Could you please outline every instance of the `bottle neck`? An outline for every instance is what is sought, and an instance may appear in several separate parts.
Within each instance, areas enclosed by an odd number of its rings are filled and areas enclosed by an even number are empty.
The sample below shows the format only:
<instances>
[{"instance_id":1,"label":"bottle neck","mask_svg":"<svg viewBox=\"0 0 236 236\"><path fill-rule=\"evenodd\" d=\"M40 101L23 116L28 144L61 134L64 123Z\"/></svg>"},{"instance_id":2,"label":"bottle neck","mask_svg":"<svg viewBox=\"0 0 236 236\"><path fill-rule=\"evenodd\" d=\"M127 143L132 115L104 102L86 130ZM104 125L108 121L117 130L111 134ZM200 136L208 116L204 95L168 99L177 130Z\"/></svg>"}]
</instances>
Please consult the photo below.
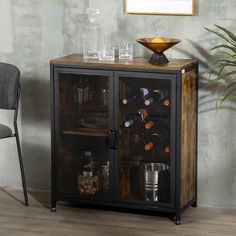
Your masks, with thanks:
<instances>
[{"instance_id":1,"label":"bottle neck","mask_svg":"<svg viewBox=\"0 0 236 236\"><path fill-rule=\"evenodd\" d=\"M149 130L150 129L154 126L154 121L150 120L145 124L144 128L145 126L145 129Z\"/></svg>"},{"instance_id":2,"label":"bottle neck","mask_svg":"<svg viewBox=\"0 0 236 236\"><path fill-rule=\"evenodd\" d=\"M142 122L149 114L147 110L145 109L140 109L139 108L138 113L141 117L142 119Z\"/></svg>"}]
</instances>

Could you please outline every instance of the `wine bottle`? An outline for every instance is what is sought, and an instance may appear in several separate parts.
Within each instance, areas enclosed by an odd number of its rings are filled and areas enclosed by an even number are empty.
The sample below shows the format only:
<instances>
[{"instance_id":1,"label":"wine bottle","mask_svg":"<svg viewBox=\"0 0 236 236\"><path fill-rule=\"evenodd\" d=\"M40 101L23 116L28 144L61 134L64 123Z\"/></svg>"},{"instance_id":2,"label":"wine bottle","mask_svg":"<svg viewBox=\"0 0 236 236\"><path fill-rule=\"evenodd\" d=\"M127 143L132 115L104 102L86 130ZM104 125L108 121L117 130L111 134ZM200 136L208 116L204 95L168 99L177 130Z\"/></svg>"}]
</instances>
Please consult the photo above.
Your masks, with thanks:
<instances>
[{"instance_id":1,"label":"wine bottle","mask_svg":"<svg viewBox=\"0 0 236 236\"><path fill-rule=\"evenodd\" d=\"M148 113L147 109L140 109L137 111L140 116L142 117L142 121L144 121L147 117L149 115L149 111Z\"/></svg>"},{"instance_id":2,"label":"wine bottle","mask_svg":"<svg viewBox=\"0 0 236 236\"><path fill-rule=\"evenodd\" d=\"M144 98L148 96L149 94L149 90L146 88L140 88L139 92L140 91L142 97Z\"/></svg>"},{"instance_id":3,"label":"wine bottle","mask_svg":"<svg viewBox=\"0 0 236 236\"><path fill-rule=\"evenodd\" d=\"M168 154L172 151L171 150L170 146L166 146L164 149L164 151L167 155Z\"/></svg>"},{"instance_id":4,"label":"wine bottle","mask_svg":"<svg viewBox=\"0 0 236 236\"><path fill-rule=\"evenodd\" d=\"M144 100L144 104L147 106L148 106L155 102L159 102L159 101L164 99L167 95L167 91L165 90L156 89L154 90L150 93L149 92L149 96Z\"/></svg>"},{"instance_id":5,"label":"wine bottle","mask_svg":"<svg viewBox=\"0 0 236 236\"><path fill-rule=\"evenodd\" d=\"M169 107L170 105L170 100L168 99L164 99L163 102L163 106L165 107Z\"/></svg>"},{"instance_id":6,"label":"wine bottle","mask_svg":"<svg viewBox=\"0 0 236 236\"><path fill-rule=\"evenodd\" d=\"M169 128L170 127L170 123L169 119L167 119L150 112L148 117L145 120L144 126L143 129L144 132L152 133L157 130L163 129L165 130Z\"/></svg>"},{"instance_id":7,"label":"wine bottle","mask_svg":"<svg viewBox=\"0 0 236 236\"><path fill-rule=\"evenodd\" d=\"M146 130L148 130L152 128L153 126L154 128L154 121L152 120L150 120L146 122L144 126Z\"/></svg>"},{"instance_id":8,"label":"wine bottle","mask_svg":"<svg viewBox=\"0 0 236 236\"><path fill-rule=\"evenodd\" d=\"M139 109L137 112L137 114L133 116L133 117L126 121L125 121L124 125L127 129L128 128L135 124L135 123L137 124L142 123L149 114L147 110L145 109Z\"/></svg>"},{"instance_id":9,"label":"wine bottle","mask_svg":"<svg viewBox=\"0 0 236 236\"><path fill-rule=\"evenodd\" d=\"M151 151L154 147L157 148L160 143L160 135L156 134L152 134L149 138L148 137L146 141L145 139L146 144L145 142L144 149L147 151Z\"/></svg>"},{"instance_id":10,"label":"wine bottle","mask_svg":"<svg viewBox=\"0 0 236 236\"><path fill-rule=\"evenodd\" d=\"M153 111L153 113L151 112L150 116L155 116L162 119L170 118L171 114L171 108L170 110L171 105L171 101L168 99L164 99L164 100L152 109L149 109Z\"/></svg>"},{"instance_id":11,"label":"wine bottle","mask_svg":"<svg viewBox=\"0 0 236 236\"><path fill-rule=\"evenodd\" d=\"M148 118L145 119L144 130L145 131L153 132L154 131L158 129L168 129L168 128L170 125L169 120L158 115L161 113L159 112L155 114L155 113L151 111L148 117Z\"/></svg>"},{"instance_id":12,"label":"wine bottle","mask_svg":"<svg viewBox=\"0 0 236 236\"><path fill-rule=\"evenodd\" d=\"M138 98L138 94L137 94L133 92L128 94L122 99L122 104L126 105L132 101L136 101Z\"/></svg>"},{"instance_id":13,"label":"wine bottle","mask_svg":"<svg viewBox=\"0 0 236 236\"><path fill-rule=\"evenodd\" d=\"M146 88L140 88L140 89L127 94L127 96L126 94L122 100L122 103L125 105L130 104L130 103L135 101L136 102L140 100L144 100L147 95L149 94L149 90Z\"/></svg>"},{"instance_id":14,"label":"wine bottle","mask_svg":"<svg viewBox=\"0 0 236 236\"><path fill-rule=\"evenodd\" d=\"M144 148L146 151L150 151L154 148L156 148L158 147L160 143L165 144L168 140L168 132L164 129L162 128L155 131L155 132L150 135L146 135L146 137L144 139ZM164 152L170 152L170 149L165 148Z\"/></svg>"}]
</instances>

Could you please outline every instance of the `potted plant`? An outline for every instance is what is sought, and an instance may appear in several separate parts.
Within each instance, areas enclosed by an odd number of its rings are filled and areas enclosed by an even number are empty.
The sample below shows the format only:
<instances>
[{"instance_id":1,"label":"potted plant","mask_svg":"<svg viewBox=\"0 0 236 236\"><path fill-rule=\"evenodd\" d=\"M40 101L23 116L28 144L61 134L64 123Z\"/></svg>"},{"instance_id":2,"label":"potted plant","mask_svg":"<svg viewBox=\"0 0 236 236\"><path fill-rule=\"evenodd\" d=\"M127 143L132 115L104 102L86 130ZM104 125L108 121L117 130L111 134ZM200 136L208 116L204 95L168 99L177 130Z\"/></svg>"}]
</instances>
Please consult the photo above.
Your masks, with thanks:
<instances>
[{"instance_id":1,"label":"potted plant","mask_svg":"<svg viewBox=\"0 0 236 236\"><path fill-rule=\"evenodd\" d=\"M210 32L216 35L224 41L222 43L212 48L211 50L217 51L219 54L216 61L214 62L212 66L209 70L210 76L214 74L214 79L210 79L208 85L213 87L215 92L217 92L216 105L216 109L220 109L223 103L227 100L232 100L236 98L236 35L229 30L218 25L214 26L218 29L216 30L205 28Z\"/></svg>"}]
</instances>

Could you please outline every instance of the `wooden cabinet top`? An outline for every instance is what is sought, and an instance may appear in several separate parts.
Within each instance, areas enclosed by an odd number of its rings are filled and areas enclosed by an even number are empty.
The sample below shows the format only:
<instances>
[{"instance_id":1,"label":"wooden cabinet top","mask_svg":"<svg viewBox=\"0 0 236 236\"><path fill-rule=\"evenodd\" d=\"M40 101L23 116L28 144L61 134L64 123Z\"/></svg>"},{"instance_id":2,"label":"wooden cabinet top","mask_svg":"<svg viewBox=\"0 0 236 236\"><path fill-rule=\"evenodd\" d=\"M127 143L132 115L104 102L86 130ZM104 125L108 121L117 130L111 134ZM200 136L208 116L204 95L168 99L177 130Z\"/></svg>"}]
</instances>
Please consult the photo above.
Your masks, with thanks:
<instances>
[{"instance_id":1,"label":"wooden cabinet top","mask_svg":"<svg viewBox=\"0 0 236 236\"><path fill-rule=\"evenodd\" d=\"M51 60L50 63L51 65L66 66L70 67L87 68L91 68L117 70L134 70L141 70L162 71L160 70L167 71L178 71L185 68L193 65L198 63L196 60L192 59L169 59L170 62L168 64L158 65L153 65L148 62L150 58L146 57L135 57L133 61L126 63L116 58L114 62L102 62L98 60L84 60L81 54L73 54L67 56Z\"/></svg>"}]
</instances>

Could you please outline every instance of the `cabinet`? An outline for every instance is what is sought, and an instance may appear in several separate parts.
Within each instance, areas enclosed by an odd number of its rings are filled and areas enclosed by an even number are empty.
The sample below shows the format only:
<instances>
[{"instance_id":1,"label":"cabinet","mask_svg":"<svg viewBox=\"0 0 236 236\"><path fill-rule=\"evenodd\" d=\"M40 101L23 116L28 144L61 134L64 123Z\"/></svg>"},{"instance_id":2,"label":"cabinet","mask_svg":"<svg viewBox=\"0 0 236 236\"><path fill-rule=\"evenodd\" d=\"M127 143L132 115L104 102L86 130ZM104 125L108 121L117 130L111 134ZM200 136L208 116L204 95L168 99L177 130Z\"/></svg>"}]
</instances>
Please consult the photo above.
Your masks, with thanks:
<instances>
[{"instance_id":1,"label":"cabinet","mask_svg":"<svg viewBox=\"0 0 236 236\"><path fill-rule=\"evenodd\" d=\"M197 98L198 76L198 63L194 60L171 60L169 64L159 66L148 64L148 58L136 58L130 63L123 63L119 61L104 63L96 61L84 61L81 55L74 54L62 58L51 60L51 115L52 149L52 211L56 210L56 201L72 201L81 203L173 213L176 217L176 224L180 223L181 214L189 205L197 206Z\"/></svg>"}]
</instances>

